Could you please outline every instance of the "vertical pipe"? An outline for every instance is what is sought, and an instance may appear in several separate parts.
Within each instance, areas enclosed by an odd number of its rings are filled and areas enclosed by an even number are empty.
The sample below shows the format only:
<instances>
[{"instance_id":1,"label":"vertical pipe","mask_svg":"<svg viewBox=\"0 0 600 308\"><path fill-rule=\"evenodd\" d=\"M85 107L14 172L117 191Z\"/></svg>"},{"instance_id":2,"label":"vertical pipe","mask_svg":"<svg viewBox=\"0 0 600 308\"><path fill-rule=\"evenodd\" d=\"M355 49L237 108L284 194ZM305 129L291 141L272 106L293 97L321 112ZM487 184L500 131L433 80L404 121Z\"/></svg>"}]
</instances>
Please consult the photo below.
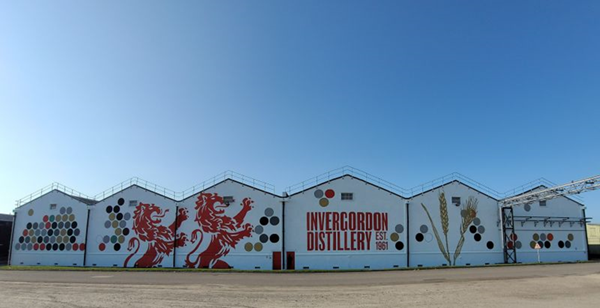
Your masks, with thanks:
<instances>
[{"instance_id":1,"label":"vertical pipe","mask_svg":"<svg viewBox=\"0 0 600 308\"><path fill-rule=\"evenodd\" d=\"M282 269L285 270L287 269L287 260L285 248L285 202L286 201L282 200L282 252L281 256L282 260Z\"/></svg>"},{"instance_id":2,"label":"vertical pipe","mask_svg":"<svg viewBox=\"0 0 600 308\"><path fill-rule=\"evenodd\" d=\"M407 200L405 204L406 204L406 234L407 238L406 243L406 252L407 268L411 267L410 266L410 224L409 207L409 203L411 203Z\"/></svg>"},{"instance_id":3,"label":"vertical pipe","mask_svg":"<svg viewBox=\"0 0 600 308\"><path fill-rule=\"evenodd\" d=\"M15 230L17 217L18 212L15 212L13 218L12 226L11 227L12 231L11 232L10 243L8 260L8 264L9 266L12 265L12 260L13 242L15 234Z\"/></svg>"},{"instance_id":4,"label":"vertical pipe","mask_svg":"<svg viewBox=\"0 0 600 308\"><path fill-rule=\"evenodd\" d=\"M582 209L583 217L583 222L585 234L585 244L587 257L586 261L590 260L589 259L589 246L587 228L587 222L585 208Z\"/></svg>"},{"instance_id":5,"label":"vertical pipe","mask_svg":"<svg viewBox=\"0 0 600 308\"><path fill-rule=\"evenodd\" d=\"M176 266L176 261L177 241L178 221L178 209L179 209L178 205L176 205L175 212L175 222L173 238L173 262L172 267L175 268Z\"/></svg>"},{"instance_id":6,"label":"vertical pipe","mask_svg":"<svg viewBox=\"0 0 600 308\"><path fill-rule=\"evenodd\" d=\"M83 260L83 264L84 268L86 266L87 258L88 243L89 231L89 226L91 210L88 205L88 209L87 212L88 212L85 231L86 232L85 237L85 242L84 240L85 246Z\"/></svg>"}]
</instances>

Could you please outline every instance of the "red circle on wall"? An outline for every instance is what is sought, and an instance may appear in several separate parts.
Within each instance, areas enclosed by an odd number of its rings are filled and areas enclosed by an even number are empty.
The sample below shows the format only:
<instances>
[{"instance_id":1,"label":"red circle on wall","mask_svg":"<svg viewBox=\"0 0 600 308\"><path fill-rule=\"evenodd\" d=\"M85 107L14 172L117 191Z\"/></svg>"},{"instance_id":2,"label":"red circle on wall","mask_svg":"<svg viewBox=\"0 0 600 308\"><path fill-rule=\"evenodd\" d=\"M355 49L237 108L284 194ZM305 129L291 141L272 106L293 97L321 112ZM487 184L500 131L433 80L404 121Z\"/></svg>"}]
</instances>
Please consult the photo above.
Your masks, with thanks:
<instances>
[{"instance_id":1,"label":"red circle on wall","mask_svg":"<svg viewBox=\"0 0 600 308\"><path fill-rule=\"evenodd\" d=\"M80 246L76 243L75 242L72 246L72 249L75 251L77 251L79 247Z\"/></svg>"},{"instance_id":2,"label":"red circle on wall","mask_svg":"<svg viewBox=\"0 0 600 308\"><path fill-rule=\"evenodd\" d=\"M513 249L513 242L511 241L510 240L507 244L508 249Z\"/></svg>"},{"instance_id":3,"label":"red circle on wall","mask_svg":"<svg viewBox=\"0 0 600 308\"><path fill-rule=\"evenodd\" d=\"M100 251L104 251L106 247L104 243L100 243L99 248ZM83 244L82 245L83 247Z\"/></svg>"},{"instance_id":4,"label":"red circle on wall","mask_svg":"<svg viewBox=\"0 0 600 308\"><path fill-rule=\"evenodd\" d=\"M48 222L48 217L46 214L43 218L43 222Z\"/></svg>"},{"instance_id":5,"label":"red circle on wall","mask_svg":"<svg viewBox=\"0 0 600 308\"><path fill-rule=\"evenodd\" d=\"M50 224L52 223L48 222L46 224L46 229L50 229L52 225Z\"/></svg>"},{"instance_id":6,"label":"red circle on wall","mask_svg":"<svg viewBox=\"0 0 600 308\"><path fill-rule=\"evenodd\" d=\"M39 248L39 244L35 243L33 246L33 249L37 251Z\"/></svg>"},{"instance_id":7,"label":"red circle on wall","mask_svg":"<svg viewBox=\"0 0 600 308\"><path fill-rule=\"evenodd\" d=\"M85 249L85 243L82 243L81 245L80 243L79 250L84 251Z\"/></svg>"},{"instance_id":8,"label":"red circle on wall","mask_svg":"<svg viewBox=\"0 0 600 308\"><path fill-rule=\"evenodd\" d=\"M336 195L335 194L334 190L330 189L329 189L325 192L325 196L328 198L332 198Z\"/></svg>"},{"instance_id":9,"label":"red circle on wall","mask_svg":"<svg viewBox=\"0 0 600 308\"><path fill-rule=\"evenodd\" d=\"M553 239L553 234L549 233L547 236L547 239L550 241L554 240Z\"/></svg>"},{"instance_id":10,"label":"red circle on wall","mask_svg":"<svg viewBox=\"0 0 600 308\"><path fill-rule=\"evenodd\" d=\"M518 238L517 234L513 234L515 233L511 234L511 239L512 241L516 241Z\"/></svg>"},{"instance_id":11,"label":"red circle on wall","mask_svg":"<svg viewBox=\"0 0 600 308\"><path fill-rule=\"evenodd\" d=\"M28 230L26 229L24 230L23 231L23 236L28 236Z\"/></svg>"},{"instance_id":12,"label":"red circle on wall","mask_svg":"<svg viewBox=\"0 0 600 308\"><path fill-rule=\"evenodd\" d=\"M40 250L44 251L46 248L44 243L40 244Z\"/></svg>"}]
</instances>

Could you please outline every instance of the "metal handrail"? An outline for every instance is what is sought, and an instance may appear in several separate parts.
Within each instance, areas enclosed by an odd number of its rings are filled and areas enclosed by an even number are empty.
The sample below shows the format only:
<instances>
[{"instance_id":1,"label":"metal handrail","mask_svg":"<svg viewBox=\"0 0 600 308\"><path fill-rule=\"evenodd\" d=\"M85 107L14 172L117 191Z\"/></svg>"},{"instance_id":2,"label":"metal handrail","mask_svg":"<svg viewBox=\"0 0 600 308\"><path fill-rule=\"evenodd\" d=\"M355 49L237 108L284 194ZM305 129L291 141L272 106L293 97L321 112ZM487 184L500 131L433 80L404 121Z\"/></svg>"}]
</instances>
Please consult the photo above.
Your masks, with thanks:
<instances>
[{"instance_id":1,"label":"metal handrail","mask_svg":"<svg viewBox=\"0 0 600 308\"><path fill-rule=\"evenodd\" d=\"M466 176L457 172L454 172L449 174L417 186L413 187L409 189L411 197L422 193L432 189L446 184L456 180L460 181L462 183L477 189L499 200L503 194L489 187Z\"/></svg>"},{"instance_id":2,"label":"metal handrail","mask_svg":"<svg viewBox=\"0 0 600 308\"><path fill-rule=\"evenodd\" d=\"M184 199L194 194L212 186L224 180L229 179L235 180L244 184L275 194L275 186L271 184L244 175L230 170L228 170L220 174L199 184L193 186L185 190L180 193L180 200Z\"/></svg>"},{"instance_id":3,"label":"metal handrail","mask_svg":"<svg viewBox=\"0 0 600 308\"><path fill-rule=\"evenodd\" d=\"M555 187L557 184L545 178L539 178L509 190L504 193L504 198L508 198L511 197L516 196L523 193L540 186L544 186L547 188ZM567 197L582 202L584 201L582 197L578 195L571 195Z\"/></svg>"},{"instance_id":4,"label":"metal handrail","mask_svg":"<svg viewBox=\"0 0 600 308\"><path fill-rule=\"evenodd\" d=\"M20 207L26 203L30 202L47 193L54 190L58 190L70 195L87 199L91 199L90 197L80 192L73 189L62 184L57 182L54 182L49 185L41 189L34 192L29 195L18 200L16 200L16 208Z\"/></svg>"}]
</instances>

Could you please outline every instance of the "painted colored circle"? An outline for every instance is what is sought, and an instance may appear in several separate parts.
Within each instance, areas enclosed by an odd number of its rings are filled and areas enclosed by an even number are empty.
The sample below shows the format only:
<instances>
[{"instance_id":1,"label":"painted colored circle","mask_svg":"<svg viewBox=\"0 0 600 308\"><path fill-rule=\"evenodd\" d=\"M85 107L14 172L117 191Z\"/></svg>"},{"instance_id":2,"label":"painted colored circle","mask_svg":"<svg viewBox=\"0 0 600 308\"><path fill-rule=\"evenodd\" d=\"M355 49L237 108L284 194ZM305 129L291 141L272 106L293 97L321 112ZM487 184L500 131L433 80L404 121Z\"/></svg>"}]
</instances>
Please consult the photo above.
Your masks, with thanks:
<instances>
[{"instance_id":1,"label":"painted colored circle","mask_svg":"<svg viewBox=\"0 0 600 308\"><path fill-rule=\"evenodd\" d=\"M252 243L246 243L244 246L245 250L249 252L252 251L253 247Z\"/></svg>"},{"instance_id":2,"label":"painted colored circle","mask_svg":"<svg viewBox=\"0 0 600 308\"><path fill-rule=\"evenodd\" d=\"M63 237L62 236L58 236L57 238L56 236L56 242L58 243L62 243Z\"/></svg>"},{"instance_id":3,"label":"painted colored circle","mask_svg":"<svg viewBox=\"0 0 600 308\"><path fill-rule=\"evenodd\" d=\"M568 248L572 247L571 246L571 242L570 241L566 241L565 243L565 247Z\"/></svg>"},{"instance_id":4,"label":"painted colored circle","mask_svg":"<svg viewBox=\"0 0 600 308\"><path fill-rule=\"evenodd\" d=\"M270 217L274 214L274 210L272 208L269 208L265 209L265 215L268 217Z\"/></svg>"},{"instance_id":5,"label":"painted colored circle","mask_svg":"<svg viewBox=\"0 0 600 308\"><path fill-rule=\"evenodd\" d=\"M109 213L109 220L113 221L114 219L115 221L116 214L115 213L111 213L110 215Z\"/></svg>"},{"instance_id":6,"label":"painted colored circle","mask_svg":"<svg viewBox=\"0 0 600 308\"><path fill-rule=\"evenodd\" d=\"M418 242L422 242L424 238L423 234L419 233L417 234L416 234L415 238Z\"/></svg>"},{"instance_id":7,"label":"painted colored circle","mask_svg":"<svg viewBox=\"0 0 600 308\"><path fill-rule=\"evenodd\" d=\"M60 215L56 215L55 218L55 222L60 222L62 220L62 216Z\"/></svg>"},{"instance_id":8,"label":"painted colored circle","mask_svg":"<svg viewBox=\"0 0 600 308\"><path fill-rule=\"evenodd\" d=\"M107 213L111 213L113 209L112 206L111 207L110 205L106 207L106 211Z\"/></svg>"},{"instance_id":9,"label":"painted colored circle","mask_svg":"<svg viewBox=\"0 0 600 308\"><path fill-rule=\"evenodd\" d=\"M403 250L404 246L403 242L399 241L395 243L395 245L396 249L400 251L401 250Z\"/></svg>"},{"instance_id":10,"label":"painted colored circle","mask_svg":"<svg viewBox=\"0 0 600 308\"><path fill-rule=\"evenodd\" d=\"M398 233L393 233L390 235L390 239L394 242L396 242L399 240L399 236Z\"/></svg>"},{"instance_id":11,"label":"painted colored circle","mask_svg":"<svg viewBox=\"0 0 600 308\"><path fill-rule=\"evenodd\" d=\"M518 235L514 233L513 232L510 236L511 240L516 241L518 239Z\"/></svg>"},{"instance_id":12,"label":"painted colored circle","mask_svg":"<svg viewBox=\"0 0 600 308\"><path fill-rule=\"evenodd\" d=\"M271 225L275 226L279 224L280 221L278 217L276 216L274 216L270 218L270 221Z\"/></svg>"},{"instance_id":13,"label":"painted colored circle","mask_svg":"<svg viewBox=\"0 0 600 308\"><path fill-rule=\"evenodd\" d=\"M490 250L492 250L494 247L494 243L492 241L488 241L486 244L487 248Z\"/></svg>"},{"instance_id":14,"label":"painted colored circle","mask_svg":"<svg viewBox=\"0 0 600 308\"><path fill-rule=\"evenodd\" d=\"M47 222L45 226L47 228L45 229L50 229L52 225L50 222Z\"/></svg>"},{"instance_id":15,"label":"painted colored circle","mask_svg":"<svg viewBox=\"0 0 600 308\"><path fill-rule=\"evenodd\" d=\"M67 230L65 229L61 229L60 231L60 235L63 236L67 235Z\"/></svg>"},{"instance_id":16,"label":"painted colored circle","mask_svg":"<svg viewBox=\"0 0 600 308\"><path fill-rule=\"evenodd\" d=\"M116 219L120 221L121 220L123 219L123 214L122 213L118 213L116 216Z\"/></svg>"},{"instance_id":17,"label":"painted colored circle","mask_svg":"<svg viewBox=\"0 0 600 308\"><path fill-rule=\"evenodd\" d=\"M28 215L31 216L34 214L34 210L33 209L29 209L28 211Z\"/></svg>"},{"instance_id":18,"label":"painted colored circle","mask_svg":"<svg viewBox=\"0 0 600 308\"><path fill-rule=\"evenodd\" d=\"M255 243L254 245L254 249L257 251L262 251L263 247L264 246L260 243Z\"/></svg>"},{"instance_id":19,"label":"painted colored circle","mask_svg":"<svg viewBox=\"0 0 600 308\"><path fill-rule=\"evenodd\" d=\"M558 247L560 248L564 248L565 244L563 241L559 241L558 243Z\"/></svg>"},{"instance_id":20,"label":"painted colored circle","mask_svg":"<svg viewBox=\"0 0 600 308\"><path fill-rule=\"evenodd\" d=\"M43 229L41 231L41 235L44 236L46 236L48 231L49 230Z\"/></svg>"},{"instance_id":21,"label":"painted colored circle","mask_svg":"<svg viewBox=\"0 0 600 308\"><path fill-rule=\"evenodd\" d=\"M71 243L67 243L65 249L68 251L70 251L72 247L72 244Z\"/></svg>"},{"instance_id":22,"label":"painted colored circle","mask_svg":"<svg viewBox=\"0 0 600 308\"><path fill-rule=\"evenodd\" d=\"M272 243L277 243L279 240L280 239L278 234L272 234L269 238Z\"/></svg>"},{"instance_id":23,"label":"painted colored circle","mask_svg":"<svg viewBox=\"0 0 600 308\"><path fill-rule=\"evenodd\" d=\"M125 213L124 216L124 218L126 221L130 219L131 218L131 214L129 213Z\"/></svg>"},{"instance_id":24,"label":"painted colored circle","mask_svg":"<svg viewBox=\"0 0 600 308\"><path fill-rule=\"evenodd\" d=\"M117 202L119 206L120 204L120 206L124 205L125 200L123 198L119 198Z\"/></svg>"},{"instance_id":25,"label":"painted colored circle","mask_svg":"<svg viewBox=\"0 0 600 308\"><path fill-rule=\"evenodd\" d=\"M64 221L63 223L62 221L58 223L57 227L60 229L64 228Z\"/></svg>"},{"instance_id":26,"label":"painted colored circle","mask_svg":"<svg viewBox=\"0 0 600 308\"><path fill-rule=\"evenodd\" d=\"M105 243L109 243L110 241L110 236L106 235L103 237L103 242Z\"/></svg>"},{"instance_id":27,"label":"painted colored circle","mask_svg":"<svg viewBox=\"0 0 600 308\"><path fill-rule=\"evenodd\" d=\"M29 229L31 229L33 225L30 221L29 223L26 224L26 228Z\"/></svg>"},{"instance_id":28,"label":"painted colored circle","mask_svg":"<svg viewBox=\"0 0 600 308\"><path fill-rule=\"evenodd\" d=\"M59 211L61 215L66 213L66 209L63 207L61 207Z\"/></svg>"},{"instance_id":29,"label":"painted colored circle","mask_svg":"<svg viewBox=\"0 0 600 308\"><path fill-rule=\"evenodd\" d=\"M42 220L44 221L42 222L48 222L48 215L45 215Z\"/></svg>"},{"instance_id":30,"label":"painted colored circle","mask_svg":"<svg viewBox=\"0 0 600 308\"><path fill-rule=\"evenodd\" d=\"M540 239L541 241L545 241L546 239L546 234L545 233L541 233L540 235Z\"/></svg>"},{"instance_id":31,"label":"painted colored circle","mask_svg":"<svg viewBox=\"0 0 600 308\"><path fill-rule=\"evenodd\" d=\"M49 236L45 236L43 240L43 242L47 244L48 242L49 244L50 238Z\"/></svg>"},{"instance_id":32,"label":"painted colored circle","mask_svg":"<svg viewBox=\"0 0 600 308\"><path fill-rule=\"evenodd\" d=\"M52 245L52 250L57 251L59 249L59 245L60 244L56 243Z\"/></svg>"},{"instance_id":33,"label":"painted colored circle","mask_svg":"<svg viewBox=\"0 0 600 308\"><path fill-rule=\"evenodd\" d=\"M122 229L118 228L116 228L115 231L115 235L119 236L120 235L122 234Z\"/></svg>"},{"instance_id":34,"label":"painted colored circle","mask_svg":"<svg viewBox=\"0 0 600 308\"><path fill-rule=\"evenodd\" d=\"M269 238L269 236L265 234L261 234L259 238L260 242L264 243L268 242Z\"/></svg>"},{"instance_id":35,"label":"painted colored circle","mask_svg":"<svg viewBox=\"0 0 600 308\"><path fill-rule=\"evenodd\" d=\"M530 244L530 248L535 249L536 243L535 241L531 241Z\"/></svg>"},{"instance_id":36,"label":"painted colored circle","mask_svg":"<svg viewBox=\"0 0 600 308\"><path fill-rule=\"evenodd\" d=\"M544 247L544 243L542 241L538 241L537 244L541 247L539 248L543 248Z\"/></svg>"},{"instance_id":37,"label":"painted colored circle","mask_svg":"<svg viewBox=\"0 0 600 308\"><path fill-rule=\"evenodd\" d=\"M473 234L477 232L477 227L473 225L471 225L469 229L469 231Z\"/></svg>"},{"instance_id":38,"label":"painted colored circle","mask_svg":"<svg viewBox=\"0 0 600 308\"><path fill-rule=\"evenodd\" d=\"M421 225L420 228L420 232L423 233L427 233L428 231L428 226L424 225Z\"/></svg>"},{"instance_id":39,"label":"painted colored circle","mask_svg":"<svg viewBox=\"0 0 600 308\"><path fill-rule=\"evenodd\" d=\"M518 240L515 244L515 245L517 249L521 249L522 247L522 243L519 241Z\"/></svg>"},{"instance_id":40,"label":"painted colored circle","mask_svg":"<svg viewBox=\"0 0 600 308\"><path fill-rule=\"evenodd\" d=\"M66 222L64 225L64 227L68 229L71 228L71 222Z\"/></svg>"},{"instance_id":41,"label":"painted colored circle","mask_svg":"<svg viewBox=\"0 0 600 308\"><path fill-rule=\"evenodd\" d=\"M327 198L323 198L319 200L319 202L320 206L325 207L329 205L329 200Z\"/></svg>"},{"instance_id":42,"label":"painted colored circle","mask_svg":"<svg viewBox=\"0 0 600 308\"><path fill-rule=\"evenodd\" d=\"M15 245L15 249L18 250L20 250L21 244L20 243L16 243Z\"/></svg>"},{"instance_id":43,"label":"painted colored circle","mask_svg":"<svg viewBox=\"0 0 600 308\"><path fill-rule=\"evenodd\" d=\"M46 245L43 243L41 244L40 245L40 250L42 251L46 249Z\"/></svg>"},{"instance_id":44,"label":"painted colored circle","mask_svg":"<svg viewBox=\"0 0 600 308\"><path fill-rule=\"evenodd\" d=\"M68 207L66 211L67 214L72 214L73 210L72 207Z\"/></svg>"},{"instance_id":45,"label":"painted colored circle","mask_svg":"<svg viewBox=\"0 0 600 308\"><path fill-rule=\"evenodd\" d=\"M70 214L68 217L68 220L72 222L75 220L75 215L74 214Z\"/></svg>"},{"instance_id":46,"label":"painted colored circle","mask_svg":"<svg viewBox=\"0 0 600 308\"><path fill-rule=\"evenodd\" d=\"M19 243L23 243L25 241L25 237L21 236L20 238L19 236Z\"/></svg>"},{"instance_id":47,"label":"painted colored circle","mask_svg":"<svg viewBox=\"0 0 600 308\"><path fill-rule=\"evenodd\" d=\"M532 209L531 208L530 204L526 204L525 206L524 204L524 209L527 213L528 212Z\"/></svg>"},{"instance_id":48,"label":"painted colored circle","mask_svg":"<svg viewBox=\"0 0 600 308\"><path fill-rule=\"evenodd\" d=\"M268 218L263 216L264 217L261 217L259 221L261 225L265 226L266 225L269 223L269 219Z\"/></svg>"},{"instance_id":49,"label":"painted colored circle","mask_svg":"<svg viewBox=\"0 0 600 308\"><path fill-rule=\"evenodd\" d=\"M34 235L34 231L35 230L32 229L28 230L28 234L29 236L33 236Z\"/></svg>"},{"instance_id":50,"label":"painted colored circle","mask_svg":"<svg viewBox=\"0 0 600 308\"><path fill-rule=\"evenodd\" d=\"M112 226L113 228L117 228L119 226L119 222L115 220L115 221L112 222Z\"/></svg>"},{"instance_id":51,"label":"painted colored circle","mask_svg":"<svg viewBox=\"0 0 600 308\"><path fill-rule=\"evenodd\" d=\"M118 241L121 245L122 244L125 242L125 236L121 235L118 237Z\"/></svg>"},{"instance_id":52,"label":"painted colored circle","mask_svg":"<svg viewBox=\"0 0 600 308\"><path fill-rule=\"evenodd\" d=\"M330 189L329 189L325 192L325 196L330 199L334 197L335 195L335 194L334 190Z\"/></svg>"},{"instance_id":53,"label":"painted colored circle","mask_svg":"<svg viewBox=\"0 0 600 308\"><path fill-rule=\"evenodd\" d=\"M262 234L264 230L262 226L258 225L260 226L257 226L254 228L254 232L257 234Z\"/></svg>"},{"instance_id":54,"label":"painted colored circle","mask_svg":"<svg viewBox=\"0 0 600 308\"><path fill-rule=\"evenodd\" d=\"M37 251L39 248L39 243L38 245L37 243L33 245L33 250Z\"/></svg>"},{"instance_id":55,"label":"painted colored circle","mask_svg":"<svg viewBox=\"0 0 600 308\"><path fill-rule=\"evenodd\" d=\"M399 224L395 226L395 231L398 233L403 233L404 229L403 225L401 224Z\"/></svg>"},{"instance_id":56,"label":"painted colored circle","mask_svg":"<svg viewBox=\"0 0 600 308\"><path fill-rule=\"evenodd\" d=\"M41 232L42 231L38 229L34 231L34 235L37 236L39 236Z\"/></svg>"},{"instance_id":57,"label":"painted colored circle","mask_svg":"<svg viewBox=\"0 0 600 308\"><path fill-rule=\"evenodd\" d=\"M322 190L318 189L314 192L314 196L319 199L323 197L324 194Z\"/></svg>"},{"instance_id":58,"label":"painted colored circle","mask_svg":"<svg viewBox=\"0 0 600 308\"><path fill-rule=\"evenodd\" d=\"M573 241L574 239L574 235L572 234L568 234L567 238L568 238L569 241Z\"/></svg>"},{"instance_id":59,"label":"painted colored circle","mask_svg":"<svg viewBox=\"0 0 600 308\"><path fill-rule=\"evenodd\" d=\"M77 228L76 230L75 228L73 233L75 236L79 236L80 234L80 229Z\"/></svg>"},{"instance_id":60,"label":"painted colored circle","mask_svg":"<svg viewBox=\"0 0 600 308\"><path fill-rule=\"evenodd\" d=\"M119 251L121 247L122 246L118 243L115 243L113 247L115 251Z\"/></svg>"},{"instance_id":61,"label":"painted colored circle","mask_svg":"<svg viewBox=\"0 0 600 308\"><path fill-rule=\"evenodd\" d=\"M479 218L475 218L473 221L473 223L475 226L479 226L481 222Z\"/></svg>"},{"instance_id":62,"label":"painted colored circle","mask_svg":"<svg viewBox=\"0 0 600 308\"><path fill-rule=\"evenodd\" d=\"M59 249L60 251L64 251L65 249L65 244L64 243L59 245Z\"/></svg>"},{"instance_id":63,"label":"painted colored circle","mask_svg":"<svg viewBox=\"0 0 600 308\"><path fill-rule=\"evenodd\" d=\"M33 249L33 243L29 243L27 246L27 250L29 250L29 251Z\"/></svg>"},{"instance_id":64,"label":"painted colored circle","mask_svg":"<svg viewBox=\"0 0 600 308\"><path fill-rule=\"evenodd\" d=\"M478 231L481 235L482 234L485 232L485 227L481 225L478 227Z\"/></svg>"},{"instance_id":65,"label":"painted colored circle","mask_svg":"<svg viewBox=\"0 0 600 308\"><path fill-rule=\"evenodd\" d=\"M111 243L117 243L118 238L116 238L118 237L114 235L112 236L111 237Z\"/></svg>"},{"instance_id":66,"label":"painted colored circle","mask_svg":"<svg viewBox=\"0 0 600 308\"><path fill-rule=\"evenodd\" d=\"M42 243L44 238L42 236L38 236L40 237L37 237L37 241L38 243Z\"/></svg>"},{"instance_id":67,"label":"painted colored circle","mask_svg":"<svg viewBox=\"0 0 600 308\"><path fill-rule=\"evenodd\" d=\"M58 227L58 223L57 222L53 222L51 226L53 230L54 229L57 229Z\"/></svg>"},{"instance_id":68,"label":"painted colored circle","mask_svg":"<svg viewBox=\"0 0 600 308\"><path fill-rule=\"evenodd\" d=\"M125 220L121 220L119 223L119 227L121 228L125 228L127 225L126 221Z\"/></svg>"},{"instance_id":69,"label":"painted colored circle","mask_svg":"<svg viewBox=\"0 0 600 308\"><path fill-rule=\"evenodd\" d=\"M31 240L32 239L28 236L26 237L25 238L25 243L29 243Z\"/></svg>"},{"instance_id":70,"label":"painted colored circle","mask_svg":"<svg viewBox=\"0 0 600 308\"><path fill-rule=\"evenodd\" d=\"M50 243L54 244L55 242L56 244L57 238L56 236L55 236L51 236L50 239Z\"/></svg>"},{"instance_id":71,"label":"painted colored circle","mask_svg":"<svg viewBox=\"0 0 600 308\"><path fill-rule=\"evenodd\" d=\"M552 233L548 233L550 234L547 234L547 240L551 241L555 238L554 237Z\"/></svg>"},{"instance_id":72,"label":"painted colored circle","mask_svg":"<svg viewBox=\"0 0 600 308\"><path fill-rule=\"evenodd\" d=\"M118 206L114 206L113 209L114 214L115 213L119 213L120 211L120 207Z\"/></svg>"},{"instance_id":73,"label":"painted colored circle","mask_svg":"<svg viewBox=\"0 0 600 308\"><path fill-rule=\"evenodd\" d=\"M507 242L507 248L509 249L513 249L514 245L512 241L508 241L510 242Z\"/></svg>"},{"instance_id":74,"label":"painted colored circle","mask_svg":"<svg viewBox=\"0 0 600 308\"><path fill-rule=\"evenodd\" d=\"M72 245L72 249L75 251L77 251L79 247L80 246L76 243Z\"/></svg>"},{"instance_id":75,"label":"painted colored circle","mask_svg":"<svg viewBox=\"0 0 600 308\"><path fill-rule=\"evenodd\" d=\"M85 249L86 244L85 243L81 243L79 246L79 250L84 251Z\"/></svg>"},{"instance_id":76,"label":"painted colored circle","mask_svg":"<svg viewBox=\"0 0 600 308\"><path fill-rule=\"evenodd\" d=\"M35 229L39 228L38 227L38 223L36 222L32 224L32 228Z\"/></svg>"},{"instance_id":77,"label":"painted colored circle","mask_svg":"<svg viewBox=\"0 0 600 308\"><path fill-rule=\"evenodd\" d=\"M129 228L124 228L122 234L126 236L129 235L130 231Z\"/></svg>"},{"instance_id":78,"label":"painted colored circle","mask_svg":"<svg viewBox=\"0 0 600 308\"><path fill-rule=\"evenodd\" d=\"M545 241L544 246L545 248L549 249L551 246L551 242L549 241Z\"/></svg>"},{"instance_id":79,"label":"painted colored circle","mask_svg":"<svg viewBox=\"0 0 600 308\"><path fill-rule=\"evenodd\" d=\"M52 214L49 218L49 221L52 222L55 220L55 216L53 215Z\"/></svg>"},{"instance_id":80,"label":"painted colored circle","mask_svg":"<svg viewBox=\"0 0 600 308\"><path fill-rule=\"evenodd\" d=\"M538 241L540 238L538 234L536 233L533 234L533 239L534 241Z\"/></svg>"},{"instance_id":81,"label":"painted colored circle","mask_svg":"<svg viewBox=\"0 0 600 308\"><path fill-rule=\"evenodd\" d=\"M481 235L479 234L475 234L474 236L474 240L478 242L481 240Z\"/></svg>"},{"instance_id":82,"label":"painted colored circle","mask_svg":"<svg viewBox=\"0 0 600 308\"><path fill-rule=\"evenodd\" d=\"M72 237L66 237L70 239L69 240L68 242L72 243L70 244L75 243L76 239L76 237L74 236L70 236Z\"/></svg>"}]
</instances>

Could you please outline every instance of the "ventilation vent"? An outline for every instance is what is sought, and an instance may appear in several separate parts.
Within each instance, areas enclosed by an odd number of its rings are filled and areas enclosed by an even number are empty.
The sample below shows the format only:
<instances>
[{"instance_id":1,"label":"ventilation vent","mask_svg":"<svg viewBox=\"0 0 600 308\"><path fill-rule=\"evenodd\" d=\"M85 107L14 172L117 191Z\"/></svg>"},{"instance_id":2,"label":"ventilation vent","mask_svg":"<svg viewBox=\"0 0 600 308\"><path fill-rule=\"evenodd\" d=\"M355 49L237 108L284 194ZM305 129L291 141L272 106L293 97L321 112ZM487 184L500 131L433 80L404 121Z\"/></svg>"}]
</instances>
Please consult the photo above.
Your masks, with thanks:
<instances>
[{"instance_id":1,"label":"ventilation vent","mask_svg":"<svg viewBox=\"0 0 600 308\"><path fill-rule=\"evenodd\" d=\"M137 206L137 200L130 200L129 202L129 206L133 206L133 207Z\"/></svg>"},{"instance_id":2,"label":"ventilation vent","mask_svg":"<svg viewBox=\"0 0 600 308\"><path fill-rule=\"evenodd\" d=\"M259 266L255 266L255 269L261 269L261 267Z\"/></svg>"},{"instance_id":3,"label":"ventilation vent","mask_svg":"<svg viewBox=\"0 0 600 308\"><path fill-rule=\"evenodd\" d=\"M341 200L346 200L348 201L353 200L353 193L341 193Z\"/></svg>"},{"instance_id":4,"label":"ventilation vent","mask_svg":"<svg viewBox=\"0 0 600 308\"><path fill-rule=\"evenodd\" d=\"M229 205L234 202L235 202L234 197L232 196L224 196L223 198L223 202L227 205Z\"/></svg>"},{"instance_id":5,"label":"ventilation vent","mask_svg":"<svg viewBox=\"0 0 600 308\"><path fill-rule=\"evenodd\" d=\"M461 204L461 198L459 197L452 197L452 204L454 204L456 206L460 206Z\"/></svg>"},{"instance_id":6,"label":"ventilation vent","mask_svg":"<svg viewBox=\"0 0 600 308\"><path fill-rule=\"evenodd\" d=\"M539 205L542 206L546 206L546 202L544 199L543 201L539 201Z\"/></svg>"},{"instance_id":7,"label":"ventilation vent","mask_svg":"<svg viewBox=\"0 0 600 308\"><path fill-rule=\"evenodd\" d=\"M365 269L370 269L370 266L364 266Z\"/></svg>"},{"instance_id":8,"label":"ventilation vent","mask_svg":"<svg viewBox=\"0 0 600 308\"><path fill-rule=\"evenodd\" d=\"M307 266L302 268L305 270L308 270L310 268Z\"/></svg>"},{"instance_id":9,"label":"ventilation vent","mask_svg":"<svg viewBox=\"0 0 600 308\"><path fill-rule=\"evenodd\" d=\"M333 269L339 269L339 266L334 266Z\"/></svg>"},{"instance_id":10,"label":"ventilation vent","mask_svg":"<svg viewBox=\"0 0 600 308\"><path fill-rule=\"evenodd\" d=\"M400 266L398 265L393 265L394 268L398 268Z\"/></svg>"},{"instance_id":11,"label":"ventilation vent","mask_svg":"<svg viewBox=\"0 0 600 308\"><path fill-rule=\"evenodd\" d=\"M50 204L50 210L55 210L57 208L57 204Z\"/></svg>"}]
</instances>

